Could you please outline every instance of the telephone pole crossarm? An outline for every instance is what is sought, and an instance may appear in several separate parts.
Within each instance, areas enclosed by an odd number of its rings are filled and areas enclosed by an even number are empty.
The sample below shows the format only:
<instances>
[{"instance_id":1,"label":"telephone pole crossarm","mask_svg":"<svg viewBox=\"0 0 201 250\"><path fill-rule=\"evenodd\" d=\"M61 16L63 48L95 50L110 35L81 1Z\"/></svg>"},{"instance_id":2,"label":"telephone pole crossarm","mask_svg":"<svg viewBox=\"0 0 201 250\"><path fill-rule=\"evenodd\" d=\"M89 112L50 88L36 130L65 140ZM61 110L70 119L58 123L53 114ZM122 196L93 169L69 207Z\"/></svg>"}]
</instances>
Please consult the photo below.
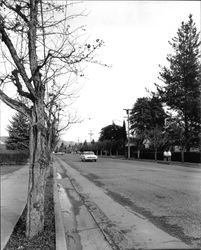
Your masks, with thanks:
<instances>
[{"instance_id":1,"label":"telephone pole crossarm","mask_svg":"<svg viewBox=\"0 0 201 250\"><path fill-rule=\"evenodd\" d=\"M93 133L91 129L89 132L90 140L91 143L92 141L92 139Z\"/></svg>"}]
</instances>

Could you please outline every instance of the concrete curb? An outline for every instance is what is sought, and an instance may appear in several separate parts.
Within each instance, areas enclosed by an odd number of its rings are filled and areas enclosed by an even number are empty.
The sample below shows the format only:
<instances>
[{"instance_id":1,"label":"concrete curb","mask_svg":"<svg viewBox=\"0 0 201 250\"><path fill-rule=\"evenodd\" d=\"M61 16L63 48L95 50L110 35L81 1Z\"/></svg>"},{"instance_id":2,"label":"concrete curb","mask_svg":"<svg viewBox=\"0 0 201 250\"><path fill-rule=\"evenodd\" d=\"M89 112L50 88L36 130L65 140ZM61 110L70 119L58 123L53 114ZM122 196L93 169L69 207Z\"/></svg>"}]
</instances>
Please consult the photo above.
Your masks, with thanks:
<instances>
[{"instance_id":1,"label":"concrete curb","mask_svg":"<svg viewBox=\"0 0 201 250\"><path fill-rule=\"evenodd\" d=\"M54 164L53 165L53 170L54 188L54 201L55 219L55 224L56 242L56 250L67 250L67 245L65 235L64 226L61 211L61 206L59 198L58 190L57 186L56 171Z\"/></svg>"}]
</instances>

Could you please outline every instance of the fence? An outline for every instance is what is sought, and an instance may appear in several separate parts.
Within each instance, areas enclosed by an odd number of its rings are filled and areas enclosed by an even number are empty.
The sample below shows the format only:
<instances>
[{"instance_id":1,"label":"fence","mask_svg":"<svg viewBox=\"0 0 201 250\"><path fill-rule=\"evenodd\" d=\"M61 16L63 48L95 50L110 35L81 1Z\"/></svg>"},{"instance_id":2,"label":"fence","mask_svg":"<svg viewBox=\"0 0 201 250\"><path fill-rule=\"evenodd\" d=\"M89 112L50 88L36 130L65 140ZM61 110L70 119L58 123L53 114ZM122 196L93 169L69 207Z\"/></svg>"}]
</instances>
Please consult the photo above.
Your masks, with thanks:
<instances>
[{"instance_id":1,"label":"fence","mask_svg":"<svg viewBox=\"0 0 201 250\"><path fill-rule=\"evenodd\" d=\"M184 162L199 163L201 163L201 153L199 152L184 152ZM141 151L140 154L140 159L150 159L154 160L155 159L153 151ZM172 152L172 155L171 160L174 161L181 161L181 152ZM159 151L158 153L157 151L157 160L163 160L163 152ZM137 152L135 151L131 153L131 157L137 158Z\"/></svg>"}]
</instances>

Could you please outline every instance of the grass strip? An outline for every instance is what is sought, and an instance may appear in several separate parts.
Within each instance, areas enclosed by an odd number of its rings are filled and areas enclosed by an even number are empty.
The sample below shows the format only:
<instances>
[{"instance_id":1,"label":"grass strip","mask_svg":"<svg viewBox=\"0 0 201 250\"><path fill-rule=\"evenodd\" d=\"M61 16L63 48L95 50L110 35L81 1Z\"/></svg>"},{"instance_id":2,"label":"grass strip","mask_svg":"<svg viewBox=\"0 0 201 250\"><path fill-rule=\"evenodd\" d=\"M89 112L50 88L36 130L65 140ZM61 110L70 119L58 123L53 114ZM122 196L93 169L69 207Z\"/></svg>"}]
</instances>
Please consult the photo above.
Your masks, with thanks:
<instances>
[{"instance_id":1,"label":"grass strip","mask_svg":"<svg viewBox=\"0 0 201 250\"><path fill-rule=\"evenodd\" d=\"M4 249L5 250L26 250L24 249L31 250L54 250L56 249L55 236L55 221L54 210L53 189L53 179L51 175L47 180L45 191L45 218L44 231L39 234L31 239L27 239L25 236L26 222L26 206L15 227L7 244Z\"/></svg>"}]
</instances>

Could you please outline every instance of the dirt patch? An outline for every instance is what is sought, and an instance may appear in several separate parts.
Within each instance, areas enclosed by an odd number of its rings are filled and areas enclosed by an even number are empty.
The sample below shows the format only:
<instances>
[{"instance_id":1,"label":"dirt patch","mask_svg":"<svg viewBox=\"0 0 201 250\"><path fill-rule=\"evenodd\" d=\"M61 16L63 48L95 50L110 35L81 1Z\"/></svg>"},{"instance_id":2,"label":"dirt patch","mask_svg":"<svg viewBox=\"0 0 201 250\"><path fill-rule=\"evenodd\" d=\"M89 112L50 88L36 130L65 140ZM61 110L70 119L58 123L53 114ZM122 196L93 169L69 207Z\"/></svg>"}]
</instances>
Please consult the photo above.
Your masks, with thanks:
<instances>
[{"instance_id":1,"label":"dirt patch","mask_svg":"<svg viewBox=\"0 0 201 250\"><path fill-rule=\"evenodd\" d=\"M168 218L165 216L155 216L149 211L142 207L137 206L135 203L128 198L120 194L118 194L107 189L107 191L108 195L114 199L115 201L124 206L127 206L133 210L133 211L138 213L149 219L149 221L155 225L159 228L171 235L171 236L179 238L181 240L187 244L192 244L201 239L190 237L184 234L182 227L179 226L175 224L169 224L168 222Z\"/></svg>"},{"instance_id":2,"label":"dirt patch","mask_svg":"<svg viewBox=\"0 0 201 250\"><path fill-rule=\"evenodd\" d=\"M54 211L53 190L53 181L52 177L49 177L46 184L45 193L45 220L44 231L37 236L34 237L30 240L26 239L25 235L26 221L26 212L27 210L25 206L25 208L13 231L13 232L4 250L14 250L19 249L34 250L38 249L49 250L55 250L56 248L55 237L55 222Z\"/></svg>"}]
</instances>

